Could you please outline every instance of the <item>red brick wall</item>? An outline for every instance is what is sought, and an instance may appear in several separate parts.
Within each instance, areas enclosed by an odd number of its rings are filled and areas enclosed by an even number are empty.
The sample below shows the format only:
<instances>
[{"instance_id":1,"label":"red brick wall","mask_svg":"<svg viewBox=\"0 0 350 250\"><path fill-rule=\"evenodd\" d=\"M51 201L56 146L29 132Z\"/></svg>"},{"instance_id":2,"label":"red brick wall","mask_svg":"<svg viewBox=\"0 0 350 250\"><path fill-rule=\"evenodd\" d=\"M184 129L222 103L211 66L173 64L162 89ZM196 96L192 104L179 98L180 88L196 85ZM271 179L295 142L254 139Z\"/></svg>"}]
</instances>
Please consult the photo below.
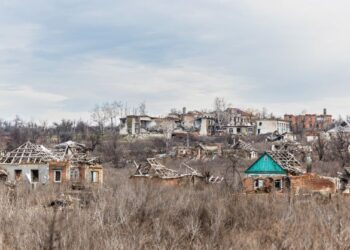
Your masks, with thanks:
<instances>
[{"instance_id":1,"label":"red brick wall","mask_svg":"<svg viewBox=\"0 0 350 250\"><path fill-rule=\"evenodd\" d=\"M326 178L324 178L315 174L304 174L306 175L298 176L291 176L290 178L291 184L291 188L293 193L297 193L303 190L314 192L324 192L335 193L336 191L336 184L330 180Z\"/></svg>"}]
</instances>

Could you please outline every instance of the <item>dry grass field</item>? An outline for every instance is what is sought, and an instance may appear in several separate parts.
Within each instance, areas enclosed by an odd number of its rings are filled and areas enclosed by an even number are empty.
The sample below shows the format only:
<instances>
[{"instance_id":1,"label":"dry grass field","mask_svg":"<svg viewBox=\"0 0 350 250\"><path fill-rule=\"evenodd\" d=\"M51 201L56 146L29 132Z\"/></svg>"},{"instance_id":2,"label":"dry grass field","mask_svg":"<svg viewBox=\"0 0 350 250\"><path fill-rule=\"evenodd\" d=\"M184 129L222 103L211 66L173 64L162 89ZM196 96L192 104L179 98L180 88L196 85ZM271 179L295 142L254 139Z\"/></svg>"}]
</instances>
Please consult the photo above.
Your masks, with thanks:
<instances>
[{"instance_id":1,"label":"dry grass field","mask_svg":"<svg viewBox=\"0 0 350 250\"><path fill-rule=\"evenodd\" d=\"M235 195L223 185L214 185L198 187L166 187L143 182L136 182L128 179L129 173L127 169L120 170L105 168L105 186L95 193L88 206L81 208L77 206L61 209L55 209L46 206L57 194L57 190L47 186L40 187L34 192L25 187L18 187L15 196L2 187L0 195L0 249L348 249L350 245L350 197L336 196L331 199L316 197L290 198L279 195Z\"/></svg>"}]
</instances>

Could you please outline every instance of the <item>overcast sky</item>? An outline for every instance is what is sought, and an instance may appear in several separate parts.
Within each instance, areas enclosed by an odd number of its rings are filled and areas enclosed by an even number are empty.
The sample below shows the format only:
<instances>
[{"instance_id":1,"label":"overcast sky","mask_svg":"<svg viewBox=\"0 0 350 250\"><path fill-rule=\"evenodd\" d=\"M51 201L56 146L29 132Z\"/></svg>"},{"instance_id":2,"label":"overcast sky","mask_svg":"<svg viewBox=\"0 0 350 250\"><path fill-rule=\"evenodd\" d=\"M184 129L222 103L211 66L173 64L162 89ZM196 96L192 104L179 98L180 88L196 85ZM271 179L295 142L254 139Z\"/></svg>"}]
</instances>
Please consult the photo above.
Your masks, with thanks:
<instances>
[{"instance_id":1,"label":"overcast sky","mask_svg":"<svg viewBox=\"0 0 350 250\"><path fill-rule=\"evenodd\" d=\"M130 0L126 1L110 0L33 0L29 1L11 0L0 0L0 118L11 119L17 114L26 119L45 120L51 121L66 118L87 119L95 104L116 100L126 102L131 107L145 101L151 114L165 114L173 107L180 109L185 106L189 109L212 108L215 96L223 97L235 107L267 109L277 114L298 113L305 110L311 113L319 112L325 107L336 116L350 114L350 1L302 1L196 0Z\"/></svg>"}]
</instances>

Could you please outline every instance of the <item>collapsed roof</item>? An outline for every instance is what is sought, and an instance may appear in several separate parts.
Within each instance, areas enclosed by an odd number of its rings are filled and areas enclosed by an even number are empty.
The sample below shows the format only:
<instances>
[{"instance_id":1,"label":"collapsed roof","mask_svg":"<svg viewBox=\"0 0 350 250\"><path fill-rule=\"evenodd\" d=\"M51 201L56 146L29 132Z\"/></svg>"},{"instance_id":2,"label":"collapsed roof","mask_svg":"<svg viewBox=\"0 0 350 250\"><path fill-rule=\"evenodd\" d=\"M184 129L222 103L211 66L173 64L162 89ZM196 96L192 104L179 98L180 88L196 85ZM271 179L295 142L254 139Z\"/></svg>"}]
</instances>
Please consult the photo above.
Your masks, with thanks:
<instances>
[{"instance_id":1,"label":"collapsed roof","mask_svg":"<svg viewBox=\"0 0 350 250\"><path fill-rule=\"evenodd\" d=\"M70 141L60 144L56 145L53 150L48 149L42 145L37 145L32 143L28 141L24 144L20 146L12 151L8 153L0 159L0 164L44 164L50 161L62 161L67 160L74 164L75 163L79 163L94 164L98 162L98 158L88 156L87 151L85 145Z\"/></svg>"},{"instance_id":2,"label":"collapsed roof","mask_svg":"<svg viewBox=\"0 0 350 250\"><path fill-rule=\"evenodd\" d=\"M60 160L68 160L73 163L85 163L92 164L97 163L98 159L96 157L92 157L87 154L88 152L88 148L83 144L78 143L73 141L68 141L63 143L56 145L52 151L55 156Z\"/></svg>"},{"instance_id":3,"label":"collapsed roof","mask_svg":"<svg viewBox=\"0 0 350 250\"><path fill-rule=\"evenodd\" d=\"M295 157L295 156L287 151L271 151L267 152L272 158L275 161L284 169L289 172L293 174L301 174L305 173L305 170L302 169L302 165L300 163Z\"/></svg>"},{"instance_id":4,"label":"collapsed roof","mask_svg":"<svg viewBox=\"0 0 350 250\"><path fill-rule=\"evenodd\" d=\"M154 158L148 158L147 160L147 164L142 165L142 164L138 165L134 160L134 162L136 169L136 173L132 176L137 177L149 177L156 176L162 179L169 179L180 178L188 176L196 176L200 178L205 178L205 176L200 173L196 170L187 165L188 164L183 163L180 165L185 167L185 171L180 172L172 169L168 168L159 162ZM210 183L220 183L225 179L219 177L209 176L208 181Z\"/></svg>"},{"instance_id":5,"label":"collapsed roof","mask_svg":"<svg viewBox=\"0 0 350 250\"><path fill-rule=\"evenodd\" d=\"M87 146L86 148L85 144L78 143L74 141L69 140L69 141L61 143L55 146L56 149L63 149L70 148L74 148L82 150L86 150Z\"/></svg>"},{"instance_id":6,"label":"collapsed roof","mask_svg":"<svg viewBox=\"0 0 350 250\"><path fill-rule=\"evenodd\" d=\"M240 139L237 142L231 146L233 147L231 148L235 149L239 149L250 152L257 152L257 150L253 147L251 143L248 143Z\"/></svg>"},{"instance_id":7,"label":"collapsed roof","mask_svg":"<svg viewBox=\"0 0 350 250\"><path fill-rule=\"evenodd\" d=\"M344 121L342 122L333 128L329 130L328 129L328 133L350 133L350 122L348 121Z\"/></svg>"},{"instance_id":8,"label":"collapsed roof","mask_svg":"<svg viewBox=\"0 0 350 250\"><path fill-rule=\"evenodd\" d=\"M53 154L50 150L43 146L34 144L29 141L10 152L0 159L0 163L5 164L31 164L46 163L52 160L58 160L58 157Z\"/></svg>"}]
</instances>

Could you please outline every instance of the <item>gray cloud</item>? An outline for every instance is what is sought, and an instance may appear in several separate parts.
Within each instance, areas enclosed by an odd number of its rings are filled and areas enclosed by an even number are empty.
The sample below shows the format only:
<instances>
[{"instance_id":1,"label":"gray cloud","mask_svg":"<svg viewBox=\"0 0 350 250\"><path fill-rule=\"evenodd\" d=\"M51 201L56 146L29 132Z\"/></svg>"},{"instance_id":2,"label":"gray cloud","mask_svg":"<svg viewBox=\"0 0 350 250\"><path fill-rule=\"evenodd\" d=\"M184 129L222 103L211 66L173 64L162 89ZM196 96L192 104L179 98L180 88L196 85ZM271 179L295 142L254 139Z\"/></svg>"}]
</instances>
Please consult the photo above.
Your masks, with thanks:
<instances>
[{"instance_id":1,"label":"gray cloud","mask_svg":"<svg viewBox=\"0 0 350 250\"><path fill-rule=\"evenodd\" d=\"M19 1L3 1L0 10L0 80L2 104L0 111L7 118L19 112L36 119L58 120L64 116L88 118L88 111L97 103L112 100L120 100L132 106L145 100L153 113L166 113L171 107L207 108L211 106L215 96L223 96L235 106L259 108L265 106L276 113L299 112L304 109L310 112L320 112L325 105L335 114L348 114L347 94L350 90L348 67L350 63L350 36L347 31L350 21L347 11L350 4L346 1L331 3L327 1L308 2L302 1L226 1L222 0L184 1L162 1L158 0L140 1L91 1L69 0L55 1L33 0L30 7ZM23 90L28 91L28 96L23 96Z\"/></svg>"}]
</instances>

